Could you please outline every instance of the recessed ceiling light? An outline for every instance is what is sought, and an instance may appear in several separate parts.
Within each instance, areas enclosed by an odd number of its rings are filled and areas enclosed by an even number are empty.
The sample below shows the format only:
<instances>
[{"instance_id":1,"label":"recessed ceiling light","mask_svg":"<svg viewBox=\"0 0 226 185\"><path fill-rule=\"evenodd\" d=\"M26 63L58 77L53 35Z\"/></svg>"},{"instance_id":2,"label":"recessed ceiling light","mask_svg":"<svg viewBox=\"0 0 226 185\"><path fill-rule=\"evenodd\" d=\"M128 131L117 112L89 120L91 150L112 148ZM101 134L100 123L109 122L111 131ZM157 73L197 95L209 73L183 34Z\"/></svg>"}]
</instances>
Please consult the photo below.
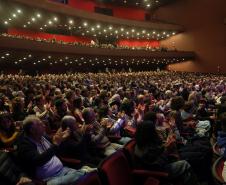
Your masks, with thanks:
<instances>
[{"instance_id":1,"label":"recessed ceiling light","mask_svg":"<svg viewBox=\"0 0 226 185\"><path fill-rule=\"evenodd\" d=\"M19 14L23 12L19 9L17 9L17 11Z\"/></svg>"},{"instance_id":2,"label":"recessed ceiling light","mask_svg":"<svg viewBox=\"0 0 226 185\"><path fill-rule=\"evenodd\" d=\"M7 26L8 22L9 21L4 21L4 25L5 23Z\"/></svg>"},{"instance_id":3,"label":"recessed ceiling light","mask_svg":"<svg viewBox=\"0 0 226 185\"><path fill-rule=\"evenodd\" d=\"M41 17L41 14L38 13L36 16L39 18Z\"/></svg>"}]
</instances>

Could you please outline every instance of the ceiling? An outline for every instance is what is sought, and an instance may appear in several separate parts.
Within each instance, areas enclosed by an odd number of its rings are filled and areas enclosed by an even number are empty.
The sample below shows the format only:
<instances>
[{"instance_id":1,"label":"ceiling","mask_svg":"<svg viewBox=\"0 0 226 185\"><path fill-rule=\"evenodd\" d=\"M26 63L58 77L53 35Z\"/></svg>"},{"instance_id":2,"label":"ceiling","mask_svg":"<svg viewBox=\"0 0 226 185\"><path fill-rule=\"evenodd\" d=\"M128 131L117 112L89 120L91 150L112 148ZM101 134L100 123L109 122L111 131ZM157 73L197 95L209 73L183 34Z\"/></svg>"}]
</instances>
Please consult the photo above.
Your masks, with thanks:
<instances>
[{"instance_id":1,"label":"ceiling","mask_svg":"<svg viewBox=\"0 0 226 185\"><path fill-rule=\"evenodd\" d=\"M147 10L152 10L157 8L161 6L167 5L167 4L175 2L177 0L93 0L99 3L110 3L116 5L128 7L136 7L143 8Z\"/></svg>"},{"instance_id":2,"label":"ceiling","mask_svg":"<svg viewBox=\"0 0 226 185\"><path fill-rule=\"evenodd\" d=\"M126 69L131 68L135 70L141 70L145 68L147 70L151 69L155 69L158 67L163 67L169 64L187 61L188 59L180 57L181 58L161 58L155 57L151 58L139 57L129 57L109 56L111 57L103 56L98 56L86 55L88 56L80 55L61 54L55 53L41 52L37 52L25 50L9 50L11 49L6 50L2 49L4 50L0 50L0 64L1 70L13 69L34 70L41 70L46 69L56 71L56 70L60 71L60 70L64 71L70 69L73 71L97 71L97 69L102 70L106 68L113 69L122 69L122 68Z\"/></svg>"}]
</instances>

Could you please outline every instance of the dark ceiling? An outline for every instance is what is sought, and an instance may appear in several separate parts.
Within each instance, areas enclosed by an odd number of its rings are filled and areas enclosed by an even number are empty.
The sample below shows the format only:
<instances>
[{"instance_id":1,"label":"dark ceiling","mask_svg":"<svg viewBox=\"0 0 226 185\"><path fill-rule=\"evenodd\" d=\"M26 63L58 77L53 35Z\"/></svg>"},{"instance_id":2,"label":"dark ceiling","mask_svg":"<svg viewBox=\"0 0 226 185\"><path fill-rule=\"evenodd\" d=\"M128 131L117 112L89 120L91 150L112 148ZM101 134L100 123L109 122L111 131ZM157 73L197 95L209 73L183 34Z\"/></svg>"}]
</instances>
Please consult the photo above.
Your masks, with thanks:
<instances>
[{"instance_id":1,"label":"dark ceiling","mask_svg":"<svg viewBox=\"0 0 226 185\"><path fill-rule=\"evenodd\" d=\"M128 7L128 6L131 7L131 6L136 7L143 8L149 10L149 9L152 10L157 8L161 6L167 5L167 4L175 2L177 0L94 0L98 3L111 3L111 4L123 6Z\"/></svg>"},{"instance_id":2,"label":"dark ceiling","mask_svg":"<svg viewBox=\"0 0 226 185\"><path fill-rule=\"evenodd\" d=\"M69 55L65 55L53 53L43 52L35 52L24 50L0 50L0 67L1 71L10 72L10 69L18 70L23 69L23 70L32 72L39 71L43 71L44 68L49 72L54 71L52 72L73 71L84 71L82 72L91 71L99 71L97 70L103 71L107 68L111 70L115 69L116 70L120 70L124 69L128 71L129 68L136 70L146 70L155 69L158 67L162 68L168 64L183 62L189 59L185 58L161 58L129 57L125 57L113 56L115 57L99 56Z\"/></svg>"}]
</instances>

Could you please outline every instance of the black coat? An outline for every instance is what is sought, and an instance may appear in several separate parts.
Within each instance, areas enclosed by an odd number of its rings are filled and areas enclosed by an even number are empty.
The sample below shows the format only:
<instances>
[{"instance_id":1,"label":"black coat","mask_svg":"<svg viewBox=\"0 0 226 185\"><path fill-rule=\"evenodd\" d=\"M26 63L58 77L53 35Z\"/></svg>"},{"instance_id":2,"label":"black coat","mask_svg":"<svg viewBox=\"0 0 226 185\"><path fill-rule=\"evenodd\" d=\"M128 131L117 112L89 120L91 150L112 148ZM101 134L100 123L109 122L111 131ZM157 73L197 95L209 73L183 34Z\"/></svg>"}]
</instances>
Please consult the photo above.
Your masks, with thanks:
<instances>
[{"instance_id":1,"label":"black coat","mask_svg":"<svg viewBox=\"0 0 226 185\"><path fill-rule=\"evenodd\" d=\"M19 181L20 177L25 176L25 175L21 170L15 163L8 152L0 151L0 184L3 185L14 185Z\"/></svg>"}]
</instances>

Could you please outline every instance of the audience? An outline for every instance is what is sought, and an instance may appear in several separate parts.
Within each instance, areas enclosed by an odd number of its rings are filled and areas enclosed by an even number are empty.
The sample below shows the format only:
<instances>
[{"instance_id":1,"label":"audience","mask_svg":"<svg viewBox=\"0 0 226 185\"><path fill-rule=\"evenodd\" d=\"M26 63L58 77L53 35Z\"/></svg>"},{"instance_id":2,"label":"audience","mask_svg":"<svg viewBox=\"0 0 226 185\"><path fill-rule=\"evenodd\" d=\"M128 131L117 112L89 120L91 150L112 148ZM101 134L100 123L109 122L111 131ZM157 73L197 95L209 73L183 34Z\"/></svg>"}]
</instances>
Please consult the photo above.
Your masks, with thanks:
<instances>
[{"instance_id":1,"label":"audience","mask_svg":"<svg viewBox=\"0 0 226 185\"><path fill-rule=\"evenodd\" d=\"M140 50L155 51L164 52L171 51L170 49L162 46L158 47L153 47L148 45L146 46L121 46L114 44L108 43L110 44L99 44L95 42L86 43L82 42L67 42L60 40L53 39L39 38L41 37L35 38L27 36L17 35L12 35L5 33L4 33L0 35L0 36L5 37L7 37L17 39L23 39L40 42L44 42L48 43L66 45L70 45L78 47L84 46L82 47L100 48L109 49L128 50ZM172 50L175 51L175 50L176 49Z\"/></svg>"},{"instance_id":2,"label":"audience","mask_svg":"<svg viewBox=\"0 0 226 185\"><path fill-rule=\"evenodd\" d=\"M101 160L115 152L134 137L139 140L141 136L147 138L141 138L141 143L137 142L135 153L140 163L140 167L145 168L160 167L164 170L168 171L173 180L182 178L185 183L196 184L195 176L191 170L190 164L198 178L197 163L201 166L201 161L206 164L212 160L202 157L209 152L209 138L218 136L219 144L222 148L222 153L224 153L224 128L224 115L225 111L226 76L207 74L158 71L160 72L131 72L58 74L60 75L49 74L33 76L23 75L0 75L0 150L16 149L16 158L21 164L17 165L26 173L25 177L38 179L51 184L56 184L57 179L63 176L63 180L75 181L88 170L82 169L76 170L65 167L60 160L60 157L67 157L80 160L84 164L91 164L95 168ZM169 153L177 154L183 161L168 161L167 157ZM24 179L20 180L20 175L12 181L22 183ZM152 130L150 136L144 136L148 129ZM178 164L176 170L171 168L170 164ZM206 170L211 167L205 166ZM150 150L154 153L146 152Z\"/></svg>"}]
</instances>

